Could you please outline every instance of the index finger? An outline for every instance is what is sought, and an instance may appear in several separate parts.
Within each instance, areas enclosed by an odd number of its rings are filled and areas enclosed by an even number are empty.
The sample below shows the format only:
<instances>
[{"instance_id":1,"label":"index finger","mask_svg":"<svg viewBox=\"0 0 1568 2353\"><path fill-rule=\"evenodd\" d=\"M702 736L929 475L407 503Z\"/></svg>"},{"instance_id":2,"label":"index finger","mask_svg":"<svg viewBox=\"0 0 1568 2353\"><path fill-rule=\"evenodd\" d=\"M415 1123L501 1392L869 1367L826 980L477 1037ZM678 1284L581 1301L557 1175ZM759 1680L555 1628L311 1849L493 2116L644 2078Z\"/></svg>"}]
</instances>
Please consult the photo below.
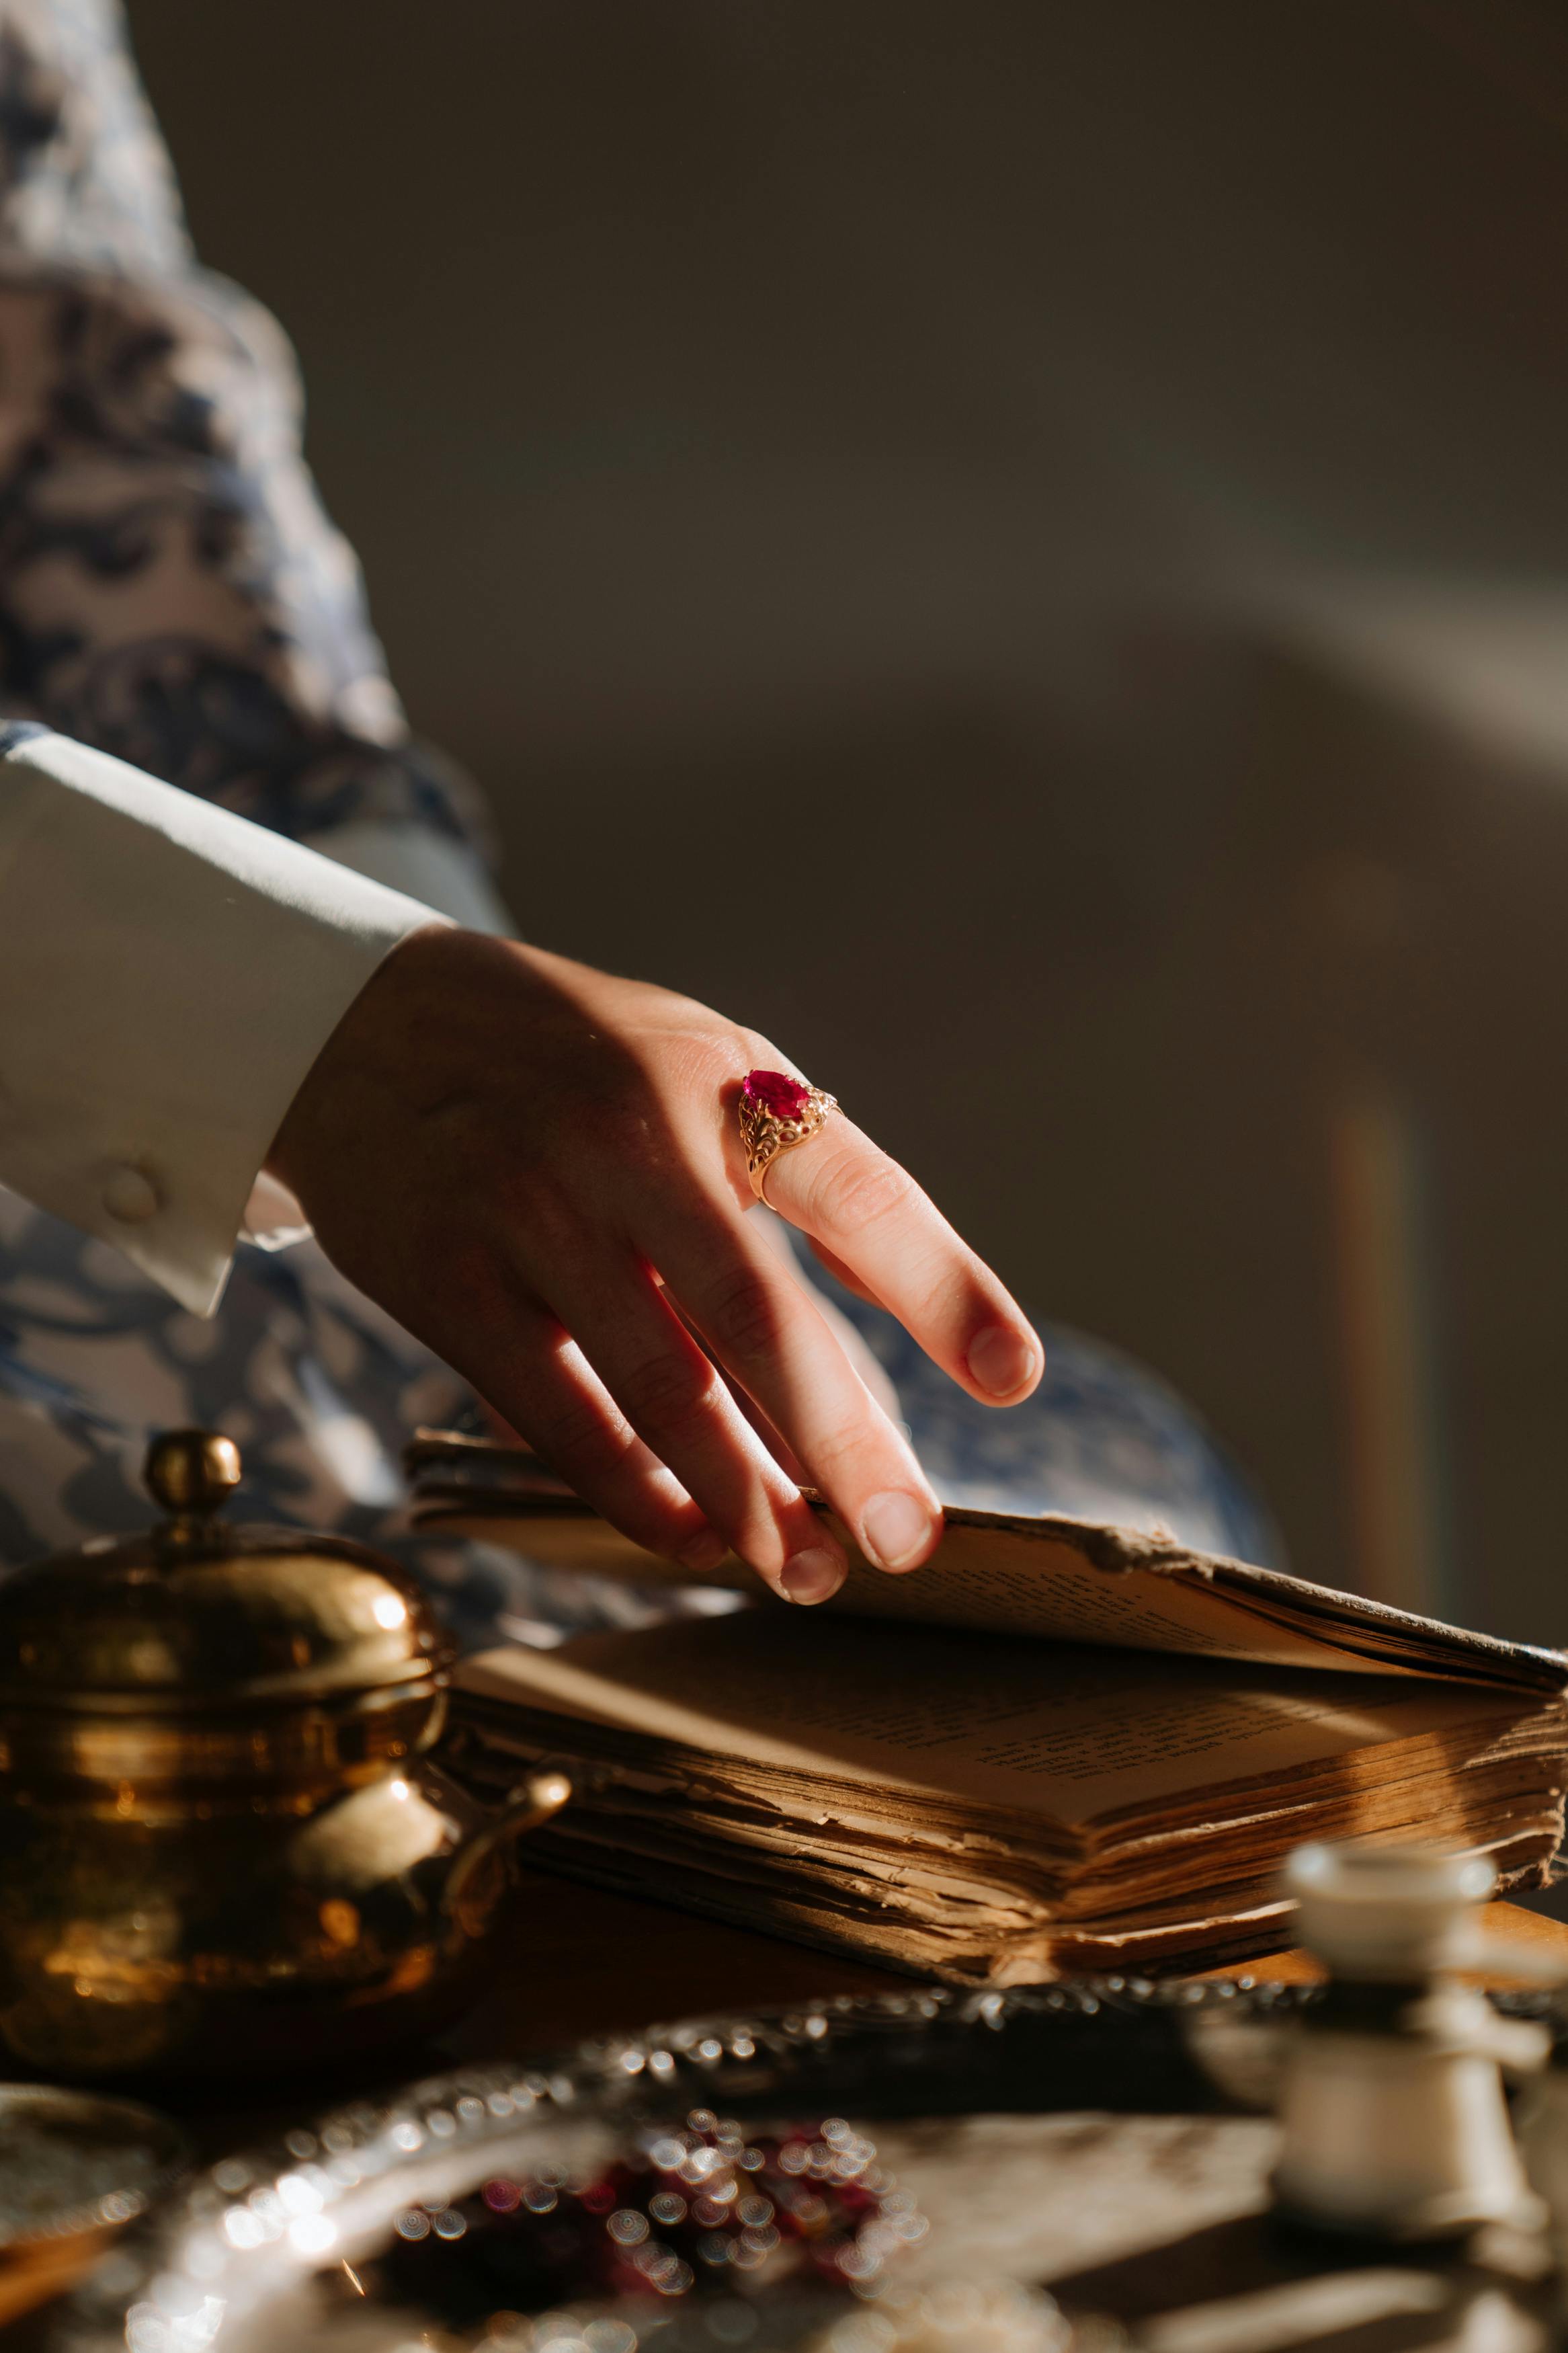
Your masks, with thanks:
<instances>
[{"instance_id":1,"label":"index finger","mask_svg":"<svg viewBox=\"0 0 1568 2353\"><path fill-rule=\"evenodd\" d=\"M979 1401L993 1405L1018 1403L1036 1388L1044 1366L1044 1349L1027 1319L999 1280L959 1235L908 1173L837 1110L816 1134L774 1157L764 1173L765 1203L835 1257L900 1320L937 1364Z\"/></svg>"}]
</instances>

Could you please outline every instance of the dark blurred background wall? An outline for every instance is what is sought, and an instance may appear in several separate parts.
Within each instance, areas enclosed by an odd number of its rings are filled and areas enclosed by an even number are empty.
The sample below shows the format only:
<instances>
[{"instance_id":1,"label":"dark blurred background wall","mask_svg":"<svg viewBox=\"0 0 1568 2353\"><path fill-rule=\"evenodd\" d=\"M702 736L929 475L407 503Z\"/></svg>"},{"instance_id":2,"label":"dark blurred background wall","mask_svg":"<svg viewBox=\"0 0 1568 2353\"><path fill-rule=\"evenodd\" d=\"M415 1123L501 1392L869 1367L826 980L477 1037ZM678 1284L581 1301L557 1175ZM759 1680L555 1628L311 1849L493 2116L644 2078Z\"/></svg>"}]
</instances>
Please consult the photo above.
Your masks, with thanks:
<instances>
[{"instance_id":1,"label":"dark blurred background wall","mask_svg":"<svg viewBox=\"0 0 1568 2353\"><path fill-rule=\"evenodd\" d=\"M1309 10L1226 0L132 0L132 24L205 257L273 306L301 353L318 478L366 565L375 614L415 723L472 766L496 805L509 896L531 937L690 989L767 1029L911 1165L1029 1302L1126 1345L1181 1384L1265 1484L1302 1570L1545 1640L1568 1638L1557 1479L1568 1451L1568 8L1528 0L1320 0Z\"/></svg>"}]
</instances>

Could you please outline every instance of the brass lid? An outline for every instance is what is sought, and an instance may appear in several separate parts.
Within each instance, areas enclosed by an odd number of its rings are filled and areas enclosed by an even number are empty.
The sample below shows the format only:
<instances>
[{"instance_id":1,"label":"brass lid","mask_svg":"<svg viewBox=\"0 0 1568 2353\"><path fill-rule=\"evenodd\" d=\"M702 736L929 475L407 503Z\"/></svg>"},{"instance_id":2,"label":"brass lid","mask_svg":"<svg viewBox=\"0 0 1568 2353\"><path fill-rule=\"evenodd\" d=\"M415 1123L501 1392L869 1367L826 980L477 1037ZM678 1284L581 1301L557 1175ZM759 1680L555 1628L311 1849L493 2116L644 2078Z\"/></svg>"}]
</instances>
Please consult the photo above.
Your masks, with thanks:
<instances>
[{"instance_id":1,"label":"brass lid","mask_svg":"<svg viewBox=\"0 0 1568 2353\"><path fill-rule=\"evenodd\" d=\"M450 1664L450 1651L417 1586L395 1564L353 1541L266 1525L230 1526L216 1515L241 1477L240 1454L231 1440L199 1430L180 1430L154 1440L145 1464L145 1483L169 1516L144 1535L120 1541L102 1537L31 1566L0 1584L0 1704L70 1708L211 1708L241 1701L299 1702L434 1681Z\"/></svg>"}]
</instances>

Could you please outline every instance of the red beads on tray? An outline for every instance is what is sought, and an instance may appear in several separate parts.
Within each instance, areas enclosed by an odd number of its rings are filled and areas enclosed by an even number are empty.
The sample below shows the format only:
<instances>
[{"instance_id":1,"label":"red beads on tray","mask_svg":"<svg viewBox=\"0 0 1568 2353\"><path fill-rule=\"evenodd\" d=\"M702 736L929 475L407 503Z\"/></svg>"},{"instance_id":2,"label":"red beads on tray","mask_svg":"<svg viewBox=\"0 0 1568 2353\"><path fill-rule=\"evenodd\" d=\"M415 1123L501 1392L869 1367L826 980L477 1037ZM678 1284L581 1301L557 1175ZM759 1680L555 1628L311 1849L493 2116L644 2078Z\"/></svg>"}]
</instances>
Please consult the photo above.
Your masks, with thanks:
<instances>
[{"instance_id":1,"label":"red beads on tray","mask_svg":"<svg viewBox=\"0 0 1568 2353\"><path fill-rule=\"evenodd\" d=\"M680 2129L648 2133L634 2156L576 2178L562 2168L493 2179L460 2207L432 2215L415 2209L398 2223L399 2243L389 2260L400 2290L459 2328L500 2306L521 2312L585 2301L602 2313L712 2296L874 2295L889 2261L928 2230L910 2196L882 2172L874 2145L841 2118L752 2139L740 2126L698 2108Z\"/></svg>"}]
</instances>

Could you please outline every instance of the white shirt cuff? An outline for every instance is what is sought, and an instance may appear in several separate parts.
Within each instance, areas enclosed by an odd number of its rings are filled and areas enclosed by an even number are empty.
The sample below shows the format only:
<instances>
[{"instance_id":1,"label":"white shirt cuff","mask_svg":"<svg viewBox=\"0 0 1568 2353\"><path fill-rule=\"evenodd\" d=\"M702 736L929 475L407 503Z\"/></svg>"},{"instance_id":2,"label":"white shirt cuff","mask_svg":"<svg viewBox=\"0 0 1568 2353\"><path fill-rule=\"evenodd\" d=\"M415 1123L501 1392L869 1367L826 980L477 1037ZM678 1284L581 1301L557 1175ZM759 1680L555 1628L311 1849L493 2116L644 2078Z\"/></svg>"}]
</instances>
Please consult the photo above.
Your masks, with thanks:
<instances>
[{"instance_id":1,"label":"white shirt cuff","mask_svg":"<svg viewBox=\"0 0 1568 2353\"><path fill-rule=\"evenodd\" d=\"M0 730L0 1181L39 1207L115 1245L190 1310L209 1314L220 1297L236 1240L249 1217L276 1238L303 1219L280 1186L253 1187L282 1118L321 1046L387 953L413 932L446 920L425 904L105 755L41 729Z\"/></svg>"},{"instance_id":2,"label":"white shirt cuff","mask_svg":"<svg viewBox=\"0 0 1568 2353\"><path fill-rule=\"evenodd\" d=\"M466 929L503 937L516 937L516 923L500 899L479 854L465 843L438 833L432 827L377 819L356 819L306 838L308 845L335 861L440 912Z\"/></svg>"}]
</instances>

